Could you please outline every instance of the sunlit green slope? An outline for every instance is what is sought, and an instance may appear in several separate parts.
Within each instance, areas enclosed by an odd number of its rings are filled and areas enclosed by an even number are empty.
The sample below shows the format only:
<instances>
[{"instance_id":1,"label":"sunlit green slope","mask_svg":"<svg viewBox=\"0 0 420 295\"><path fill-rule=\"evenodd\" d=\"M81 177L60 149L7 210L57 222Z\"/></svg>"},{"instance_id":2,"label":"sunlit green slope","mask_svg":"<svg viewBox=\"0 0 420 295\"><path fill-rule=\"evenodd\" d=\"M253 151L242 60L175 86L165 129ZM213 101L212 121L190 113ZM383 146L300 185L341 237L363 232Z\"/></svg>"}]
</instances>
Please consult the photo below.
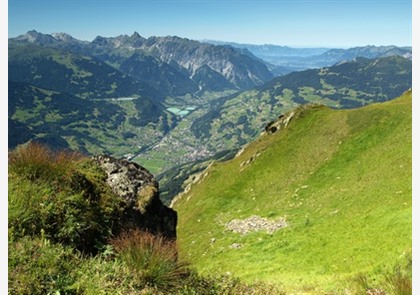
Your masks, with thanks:
<instances>
[{"instance_id":1,"label":"sunlit green slope","mask_svg":"<svg viewBox=\"0 0 420 295\"><path fill-rule=\"evenodd\" d=\"M269 135L265 134L249 145L238 157L226 162L213 164L192 187L190 191L178 198L173 207L178 211L178 234L181 256L188 257L199 271L206 273L215 271L230 272L246 280L265 280L281 285L290 292L305 291L314 294L325 292L346 292L353 289L355 278L363 274L373 282L411 253L412 216L411 165L411 90L400 97L388 102L351 110L332 110L326 107L306 107L295 110L286 128ZM273 221L282 217L288 226L271 233L260 231L241 234L226 229L226 224L235 219L244 220L254 215ZM285 114L283 121L289 118L289 114Z\"/></svg>"}]
</instances>

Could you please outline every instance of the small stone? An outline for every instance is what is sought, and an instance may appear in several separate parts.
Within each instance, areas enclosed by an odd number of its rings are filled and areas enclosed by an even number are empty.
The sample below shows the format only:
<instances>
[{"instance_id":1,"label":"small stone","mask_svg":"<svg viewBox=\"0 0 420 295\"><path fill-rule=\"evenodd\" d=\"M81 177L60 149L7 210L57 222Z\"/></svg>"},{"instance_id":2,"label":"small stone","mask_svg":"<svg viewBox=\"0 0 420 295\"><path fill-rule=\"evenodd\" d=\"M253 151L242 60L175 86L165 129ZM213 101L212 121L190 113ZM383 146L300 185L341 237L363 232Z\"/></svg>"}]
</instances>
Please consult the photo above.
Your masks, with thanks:
<instances>
[{"instance_id":1,"label":"small stone","mask_svg":"<svg viewBox=\"0 0 420 295\"><path fill-rule=\"evenodd\" d=\"M234 243L229 247L232 249L238 249L242 248L242 245L238 243Z\"/></svg>"}]
</instances>

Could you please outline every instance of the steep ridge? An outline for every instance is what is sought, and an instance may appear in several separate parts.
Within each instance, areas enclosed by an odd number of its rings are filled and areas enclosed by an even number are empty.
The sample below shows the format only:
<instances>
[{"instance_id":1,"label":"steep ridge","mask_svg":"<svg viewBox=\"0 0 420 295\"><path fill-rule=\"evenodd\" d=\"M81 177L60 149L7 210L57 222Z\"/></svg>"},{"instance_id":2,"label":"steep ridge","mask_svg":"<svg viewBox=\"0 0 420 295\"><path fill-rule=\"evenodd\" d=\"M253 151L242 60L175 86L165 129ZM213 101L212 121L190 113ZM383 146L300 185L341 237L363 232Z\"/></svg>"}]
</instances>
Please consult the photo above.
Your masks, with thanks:
<instances>
[{"instance_id":1,"label":"steep ridge","mask_svg":"<svg viewBox=\"0 0 420 295\"><path fill-rule=\"evenodd\" d=\"M199 176L189 190L176 199L172 207L178 211L178 234L181 255L191 259L200 272L207 273L214 271L230 272L248 281L259 280L269 281L282 286L291 293L308 292L312 294L322 294L334 292L351 292L356 277L360 274L367 274L373 281L411 252L411 95L411 89L401 97L388 102L375 104L353 110L334 110L318 105L307 105L291 111L266 127L267 131L244 149L232 160L214 164ZM282 225L272 231L272 225L278 222Z\"/></svg>"}]
</instances>

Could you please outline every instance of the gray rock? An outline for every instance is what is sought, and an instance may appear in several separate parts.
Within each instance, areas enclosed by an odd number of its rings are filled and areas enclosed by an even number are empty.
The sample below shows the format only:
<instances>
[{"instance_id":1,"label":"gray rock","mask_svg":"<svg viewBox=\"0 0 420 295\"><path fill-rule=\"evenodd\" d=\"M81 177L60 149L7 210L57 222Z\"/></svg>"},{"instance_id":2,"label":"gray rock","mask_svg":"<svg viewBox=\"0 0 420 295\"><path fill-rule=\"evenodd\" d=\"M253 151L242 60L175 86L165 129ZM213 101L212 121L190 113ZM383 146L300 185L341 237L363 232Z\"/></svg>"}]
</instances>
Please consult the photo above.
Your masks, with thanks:
<instances>
[{"instance_id":1,"label":"gray rock","mask_svg":"<svg viewBox=\"0 0 420 295\"><path fill-rule=\"evenodd\" d=\"M160 200L158 183L149 171L136 163L123 159L119 159L106 155L98 155L93 158L106 173L107 176L106 181L116 195L120 197L124 203L125 216L124 221L124 229L137 228L154 233L159 233L168 238L176 238L177 213L172 209L165 206Z\"/></svg>"}]
</instances>

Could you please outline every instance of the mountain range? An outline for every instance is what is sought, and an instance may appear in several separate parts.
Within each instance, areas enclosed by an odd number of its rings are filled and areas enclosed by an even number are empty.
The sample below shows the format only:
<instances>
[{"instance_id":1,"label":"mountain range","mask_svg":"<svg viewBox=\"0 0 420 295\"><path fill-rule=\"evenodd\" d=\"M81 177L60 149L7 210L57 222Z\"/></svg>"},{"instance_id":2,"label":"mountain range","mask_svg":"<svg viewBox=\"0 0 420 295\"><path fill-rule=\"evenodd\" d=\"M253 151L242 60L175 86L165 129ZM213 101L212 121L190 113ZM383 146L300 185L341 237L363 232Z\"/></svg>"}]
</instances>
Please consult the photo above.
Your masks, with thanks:
<instances>
[{"instance_id":1,"label":"mountain range","mask_svg":"<svg viewBox=\"0 0 420 295\"><path fill-rule=\"evenodd\" d=\"M383 46L372 46L372 45L343 49L317 47L311 48L295 48L287 46L281 46L269 44L260 45L248 44L242 44L231 42L224 42L218 41L204 40L211 44L224 45L247 50L257 57L265 61L272 72L275 76L280 76L294 71L331 66L344 60L348 61L358 57L373 58L380 58L395 55L399 55L410 59L412 56L412 47L398 47L393 45Z\"/></svg>"},{"instance_id":2,"label":"mountain range","mask_svg":"<svg viewBox=\"0 0 420 295\"><path fill-rule=\"evenodd\" d=\"M171 199L174 194L172 179L183 169L185 164L192 165L197 161L205 161L212 157L227 156L256 137L263 128L280 114L302 104L317 102L336 108L351 108L379 101L392 99L411 87L411 48L397 48L393 46L374 47L370 46L347 49L328 49L324 48L300 49L262 45L248 48L234 44L210 44L173 36L144 38L137 33L107 38L98 36L90 42L79 40L65 33L45 34L32 31L9 40L9 148L33 140L38 140L56 148L69 148L90 154L107 153L119 157L128 157L147 167L162 180L162 195ZM313 67L308 60L321 59L335 64L331 66L294 72L275 78L272 64L258 55L265 51L273 56L280 54L296 60L308 59L303 68ZM168 197L165 187L173 191ZM353 57L360 55L370 58ZM178 182L176 191L181 189Z\"/></svg>"},{"instance_id":3,"label":"mountain range","mask_svg":"<svg viewBox=\"0 0 420 295\"><path fill-rule=\"evenodd\" d=\"M253 87L267 81L273 77L265 64L254 57L243 54L232 48L205 44L176 36L143 38L136 31L132 36L124 35L108 38L98 36L92 42L80 41L67 34L61 33L49 35L31 31L23 35L9 39L9 52L30 44L49 48L60 49L87 56L94 57L112 66L125 74L129 74L134 78L149 85L165 96L174 96L201 91L227 89L241 89Z\"/></svg>"}]
</instances>

